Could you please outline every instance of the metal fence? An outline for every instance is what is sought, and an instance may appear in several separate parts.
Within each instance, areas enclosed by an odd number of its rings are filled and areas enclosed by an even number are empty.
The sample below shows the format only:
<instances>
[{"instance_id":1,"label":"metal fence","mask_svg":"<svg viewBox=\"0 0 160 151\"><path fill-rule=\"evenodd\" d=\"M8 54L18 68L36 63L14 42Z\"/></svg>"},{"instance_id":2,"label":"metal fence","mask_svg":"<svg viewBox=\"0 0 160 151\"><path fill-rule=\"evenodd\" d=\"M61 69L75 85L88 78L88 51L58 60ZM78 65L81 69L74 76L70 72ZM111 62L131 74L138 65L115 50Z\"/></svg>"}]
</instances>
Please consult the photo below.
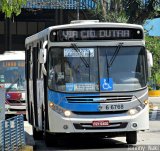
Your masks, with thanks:
<instances>
[{"instance_id":1,"label":"metal fence","mask_svg":"<svg viewBox=\"0 0 160 151\"><path fill-rule=\"evenodd\" d=\"M19 115L17 116L16 116L12 118L6 120L0 121L0 151L17 151L24 147L25 143L24 125L23 119L24 121L23 115Z\"/></svg>"},{"instance_id":2,"label":"metal fence","mask_svg":"<svg viewBox=\"0 0 160 151\"><path fill-rule=\"evenodd\" d=\"M95 8L96 4L93 0L27 0L26 6L25 4L23 7L24 8L40 9L78 9L76 8L83 9L91 9Z\"/></svg>"},{"instance_id":3,"label":"metal fence","mask_svg":"<svg viewBox=\"0 0 160 151\"><path fill-rule=\"evenodd\" d=\"M0 87L0 121L5 119L5 89ZM0 78L1 80L1 76L0 74Z\"/></svg>"}]
</instances>

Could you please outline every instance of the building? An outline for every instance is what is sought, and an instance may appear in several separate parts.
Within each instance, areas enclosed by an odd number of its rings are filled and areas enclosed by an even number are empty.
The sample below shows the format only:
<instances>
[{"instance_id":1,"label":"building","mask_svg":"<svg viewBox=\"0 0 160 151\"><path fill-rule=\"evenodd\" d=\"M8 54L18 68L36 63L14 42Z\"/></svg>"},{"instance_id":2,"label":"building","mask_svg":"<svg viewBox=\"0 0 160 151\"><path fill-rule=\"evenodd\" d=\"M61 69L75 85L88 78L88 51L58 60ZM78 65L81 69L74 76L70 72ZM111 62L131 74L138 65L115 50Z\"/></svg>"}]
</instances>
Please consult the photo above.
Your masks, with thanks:
<instances>
[{"instance_id":1,"label":"building","mask_svg":"<svg viewBox=\"0 0 160 151\"><path fill-rule=\"evenodd\" d=\"M86 14L87 14L87 10L95 8L96 3L92 0L39 0L27 0L27 4L23 7L21 14L18 16L14 16L13 15L11 19L6 19L2 13L0 15L0 52L4 51L13 50L24 50L25 40L26 37L29 36L50 26L61 24L69 23L71 20L82 19L89 19Z\"/></svg>"},{"instance_id":2,"label":"building","mask_svg":"<svg viewBox=\"0 0 160 151\"><path fill-rule=\"evenodd\" d=\"M11 19L5 19L4 14L0 13L0 52L11 50L24 50L24 48L25 38L29 36L50 26L69 23L71 20L82 19L95 19L96 17L96 13L92 15L88 11L92 10L96 11L96 5L99 0L27 0L27 5L23 6L22 13L18 16L14 16L13 15ZM125 8L121 5L124 5L124 0L117 1L113 0L107 0L106 3L106 10L110 12L111 11L115 11L120 12L118 11ZM155 6L157 9L160 8L160 0L158 0L156 5ZM142 0L142 4L144 7L146 3L147 5L148 0Z\"/></svg>"}]
</instances>

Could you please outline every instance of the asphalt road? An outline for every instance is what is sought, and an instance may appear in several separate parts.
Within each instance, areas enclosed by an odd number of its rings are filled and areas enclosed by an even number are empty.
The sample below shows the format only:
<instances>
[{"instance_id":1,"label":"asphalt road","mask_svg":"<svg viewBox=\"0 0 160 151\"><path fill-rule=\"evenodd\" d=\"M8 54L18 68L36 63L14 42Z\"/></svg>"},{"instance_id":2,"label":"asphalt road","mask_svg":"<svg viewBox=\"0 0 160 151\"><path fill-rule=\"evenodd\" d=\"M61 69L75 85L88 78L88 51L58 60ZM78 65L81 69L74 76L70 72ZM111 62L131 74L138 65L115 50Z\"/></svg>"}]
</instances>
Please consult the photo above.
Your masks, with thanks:
<instances>
[{"instance_id":1,"label":"asphalt road","mask_svg":"<svg viewBox=\"0 0 160 151\"><path fill-rule=\"evenodd\" d=\"M160 140L159 142L160 134L160 119L156 120L150 120L150 130L148 130L144 132L139 132L138 135L138 141L136 145L127 145L125 139L125 137L116 137L111 139L109 138L74 138L62 139L58 142L58 146L54 147L46 147L44 140L36 140L35 143L34 150L37 151L52 151L50 150L56 151L54 150L63 151L69 150L72 151L98 151L113 150L111 151L118 150L124 150L122 151L129 150L134 150L136 149L132 147L143 147L148 148L148 145L152 147L159 147L160 150ZM30 136L31 138L32 134L32 132ZM30 135L27 133L26 131L27 135Z\"/></svg>"},{"instance_id":2,"label":"asphalt road","mask_svg":"<svg viewBox=\"0 0 160 151\"><path fill-rule=\"evenodd\" d=\"M111 139L109 138L72 138L62 139L58 142L58 146L54 147L46 147L44 140L38 140L34 141L32 135L32 128L28 123L27 121L24 122L25 127L26 139L27 139L26 143L33 146L34 144L34 150L37 151L78 151L107 151L128 151L132 150L130 151L138 150L136 151L143 150L141 151L151 150L149 151L155 150L159 151L160 149L160 112L159 108L155 107L150 113L150 130L148 130L144 132L139 132L138 135L138 141L136 145L127 145L126 142L125 137L116 137ZM150 99L154 106L159 106L160 102L159 98L154 99L152 100Z\"/></svg>"}]
</instances>

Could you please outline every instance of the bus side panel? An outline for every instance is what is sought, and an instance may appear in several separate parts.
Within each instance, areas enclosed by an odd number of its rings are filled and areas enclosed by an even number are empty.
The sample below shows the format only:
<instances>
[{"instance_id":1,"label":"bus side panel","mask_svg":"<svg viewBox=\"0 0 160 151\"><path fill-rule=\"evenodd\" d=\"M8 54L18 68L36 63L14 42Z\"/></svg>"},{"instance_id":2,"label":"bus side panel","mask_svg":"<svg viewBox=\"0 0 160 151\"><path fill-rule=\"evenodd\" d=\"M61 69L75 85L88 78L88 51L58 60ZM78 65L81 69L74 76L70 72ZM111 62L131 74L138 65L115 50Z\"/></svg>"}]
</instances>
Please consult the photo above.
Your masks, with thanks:
<instances>
[{"instance_id":1,"label":"bus side panel","mask_svg":"<svg viewBox=\"0 0 160 151\"><path fill-rule=\"evenodd\" d=\"M29 82L30 68L30 49L29 49L25 51L25 69L26 83L26 99L27 103L26 110L26 117L30 124L31 122L31 116L30 112L31 112L30 100L30 96L29 93L30 95L29 91L30 87L29 89Z\"/></svg>"},{"instance_id":2,"label":"bus side panel","mask_svg":"<svg viewBox=\"0 0 160 151\"><path fill-rule=\"evenodd\" d=\"M37 73L38 58L37 51L37 47L34 47L33 50L32 54L34 59L33 60L33 70L32 74L33 80L33 90L31 90L35 93L33 93L33 97L34 101L33 100L34 104L33 102L34 106L33 108L34 110L34 116L35 126L39 127L38 126L38 117L37 119L38 115L37 102L37 75L38 71Z\"/></svg>"},{"instance_id":3,"label":"bus side panel","mask_svg":"<svg viewBox=\"0 0 160 151\"><path fill-rule=\"evenodd\" d=\"M37 80L37 103L38 117L37 116L38 122L38 126L39 130L42 130L43 129L42 120L43 112L43 108L41 107L43 107L44 93L44 86L43 79L39 79L41 80Z\"/></svg>"},{"instance_id":4,"label":"bus side panel","mask_svg":"<svg viewBox=\"0 0 160 151\"><path fill-rule=\"evenodd\" d=\"M28 112L27 110L28 119L29 123L34 127L40 129L38 130L43 130L43 121L45 121L45 127L48 131L49 129L48 116L48 112L47 85L47 76L44 76L42 72L42 66L38 61L38 47L34 47L32 52L31 48L26 54L27 57L26 62L27 66L26 67L26 71L27 89L27 106Z\"/></svg>"},{"instance_id":5,"label":"bus side panel","mask_svg":"<svg viewBox=\"0 0 160 151\"><path fill-rule=\"evenodd\" d=\"M31 49L31 47L29 51L28 49L27 56L27 64L26 71L27 69L26 73L26 77L27 83L26 82L27 86L27 107L28 105L27 109L28 111L28 115L29 123L32 125L34 125L35 121L34 120L34 104L33 95L34 97L33 92L34 92L33 87L33 64L32 57L33 59L32 54L33 56Z\"/></svg>"},{"instance_id":6,"label":"bus side panel","mask_svg":"<svg viewBox=\"0 0 160 151\"><path fill-rule=\"evenodd\" d=\"M49 130L49 122L48 109L48 84L47 80L48 82L48 77L46 76L44 76L44 100L45 110L44 108L45 112L44 111L45 115L45 129L48 130ZM45 67L47 70L47 66L48 62L45 63ZM47 61L49 57L50 56L47 56Z\"/></svg>"},{"instance_id":7,"label":"bus side panel","mask_svg":"<svg viewBox=\"0 0 160 151\"><path fill-rule=\"evenodd\" d=\"M30 121L28 121L32 124L30 125L34 125L34 111L33 106L34 108L34 104L33 101L34 103L33 96L33 80L31 79L29 79L29 100L30 112L28 112L30 116Z\"/></svg>"}]
</instances>

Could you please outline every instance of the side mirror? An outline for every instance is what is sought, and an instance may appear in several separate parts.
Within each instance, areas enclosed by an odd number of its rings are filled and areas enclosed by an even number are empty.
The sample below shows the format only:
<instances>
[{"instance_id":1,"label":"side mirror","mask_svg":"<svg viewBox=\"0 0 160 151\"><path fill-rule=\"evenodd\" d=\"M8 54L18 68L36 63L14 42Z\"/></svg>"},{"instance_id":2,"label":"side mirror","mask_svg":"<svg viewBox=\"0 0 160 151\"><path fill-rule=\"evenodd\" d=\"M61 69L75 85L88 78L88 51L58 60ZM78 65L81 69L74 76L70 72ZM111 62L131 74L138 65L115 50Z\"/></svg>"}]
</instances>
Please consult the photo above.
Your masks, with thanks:
<instances>
[{"instance_id":1,"label":"side mirror","mask_svg":"<svg viewBox=\"0 0 160 151\"><path fill-rule=\"evenodd\" d=\"M39 61L42 65L43 64L46 62L46 49L41 48L39 54Z\"/></svg>"},{"instance_id":2,"label":"side mirror","mask_svg":"<svg viewBox=\"0 0 160 151\"><path fill-rule=\"evenodd\" d=\"M47 49L45 48L47 44L47 42L46 40L43 44L43 48L40 49L39 56L39 62L42 64L46 63L47 51Z\"/></svg>"},{"instance_id":3,"label":"side mirror","mask_svg":"<svg viewBox=\"0 0 160 151\"><path fill-rule=\"evenodd\" d=\"M147 52L147 58L148 66L149 68L153 67L153 59L152 55L148 50Z\"/></svg>"},{"instance_id":4,"label":"side mirror","mask_svg":"<svg viewBox=\"0 0 160 151\"><path fill-rule=\"evenodd\" d=\"M148 70L148 77L151 77L151 69L153 66L153 58L151 53L147 50L147 56Z\"/></svg>"},{"instance_id":5,"label":"side mirror","mask_svg":"<svg viewBox=\"0 0 160 151\"><path fill-rule=\"evenodd\" d=\"M39 54L39 61L42 65L42 71L44 75L47 75L47 71L46 71L44 63L45 64L46 63L47 51L47 49L45 48L47 44L47 42L46 40L43 44L43 47L40 49Z\"/></svg>"}]
</instances>

